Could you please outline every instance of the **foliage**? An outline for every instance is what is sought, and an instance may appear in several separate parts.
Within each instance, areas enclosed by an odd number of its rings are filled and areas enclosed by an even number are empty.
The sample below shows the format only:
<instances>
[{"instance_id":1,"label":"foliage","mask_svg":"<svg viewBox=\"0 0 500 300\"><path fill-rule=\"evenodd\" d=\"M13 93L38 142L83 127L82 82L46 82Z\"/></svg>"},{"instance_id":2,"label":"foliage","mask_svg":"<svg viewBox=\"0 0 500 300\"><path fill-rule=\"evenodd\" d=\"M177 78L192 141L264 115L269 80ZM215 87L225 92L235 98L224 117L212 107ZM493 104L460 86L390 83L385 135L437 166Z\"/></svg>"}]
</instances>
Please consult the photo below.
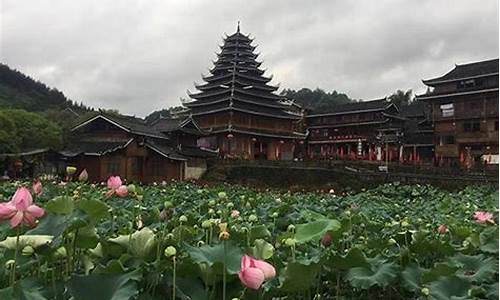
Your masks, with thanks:
<instances>
[{"instance_id":1,"label":"foliage","mask_svg":"<svg viewBox=\"0 0 500 300\"><path fill-rule=\"evenodd\" d=\"M43 181L44 192L34 200L47 211L34 229L23 228L19 241L21 255L17 263L17 282L10 287L8 268L0 268L0 299L170 299L174 289L178 299L222 299L224 277L226 281L226 299L334 299L496 299L498 292L498 225L475 223L472 216L478 210L493 212L498 223L498 191L492 187L469 187L452 193L429 186L388 184L372 189L350 194L300 193L270 191L260 192L238 186L225 185L205 187L189 183L174 183L162 185L140 186L126 198L105 198L105 186L69 182L65 185ZM246 290L237 278L243 253L268 261L276 268L277 276L263 285L260 291ZM0 266L8 266L16 247L16 231L3 221L0 225ZM0 201L8 201L19 182L0 184ZM219 241L220 222L228 224L229 241ZM440 224L447 224L449 232L440 234L437 229ZM166 247L177 249L172 256L164 254ZM324 243L324 235L331 235L331 243ZM233 210L239 210L239 215L230 216Z\"/></svg>"},{"instance_id":2,"label":"foliage","mask_svg":"<svg viewBox=\"0 0 500 300\"><path fill-rule=\"evenodd\" d=\"M406 91L398 90L395 93L388 97L390 101L398 107L399 107L411 104L413 91L410 89Z\"/></svg>"},{"instance_id":3,"label":"foliage","mask_svg":"<svg viewBox=\"0 0 500 300\"><path fill-rule=\"evenodd\" d=\"M61 136L62 131L59 126L38 114L18 109L7 109L5 110L0 110L0 153L11 152L15 152L29 149L52 148L57 148L61 146L62 142Z\"/></svg>"},{"instance_id":4,"label":"foliage","mask_svg":"<svg viewBox=\"0 0 500 300\"><path fill-rule=\"evenodd\" d=\"M289 99L293 100L297 103L301 105L305 108L315 111L319 111L327 109L336 106L349 103L354 101L345 94L336 92L338 91L326 92L319 88L312 90L308 88L303 88L297 91L290 89L286 89L281 92L281 96L282 95Z\"/></svg>"}]
</instances>

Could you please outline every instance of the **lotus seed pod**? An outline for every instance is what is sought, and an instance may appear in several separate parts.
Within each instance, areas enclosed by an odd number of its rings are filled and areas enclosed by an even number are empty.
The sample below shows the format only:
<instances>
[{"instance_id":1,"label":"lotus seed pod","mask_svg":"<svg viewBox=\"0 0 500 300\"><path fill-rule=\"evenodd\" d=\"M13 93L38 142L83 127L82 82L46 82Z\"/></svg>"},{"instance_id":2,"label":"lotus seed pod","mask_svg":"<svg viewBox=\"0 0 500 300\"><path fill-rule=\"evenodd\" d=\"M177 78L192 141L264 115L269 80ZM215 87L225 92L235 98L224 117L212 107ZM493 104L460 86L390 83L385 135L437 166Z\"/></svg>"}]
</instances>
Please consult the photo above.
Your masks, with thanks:
<instances>
[{"instance_id":1,"label":"lotus seed pod","mask_svg":"<svg viewBox=\"0 0 500 300\"><path fill-rule=\"evenodd\" d=\"M218 194L218 198L221 199L225 199L227 198L227 194L224 192L219 192Z\"/></svg>"},{"instance_id":2,"label":"lotus seed pod","mask_svg":"<svg viewBox=\"0 0 500 300\"><path fill-rule=\"evenodd\" d=\"M271 215L272 218L276 218L280 215L276 212L275 212Z\"/></svg>"},{"instance_id":3,"label":"lotus seed pod","mask_svg":"<svg viewBox=\"0 0 500 300\"><path fill-rule=\"evenodd\" d=\"M222 215L222 211L221 210L217 210L217 213L218 215Z\"/></svg>"},{"instance_id":4,"label":"lotus seed pod","mask_svg":"<svg viewBox=\"0 0 500 300\"><path fill-rule=\"evenodd\" d=\"M349 216L351 215L351 211L350 210L346 210L345 213L348 217Z\"/></svg>"},{"instance_id":5,"label":"lotus seed pod","mask_svg":"<svg viewBox=\"0 0 500 300\"><path fill-rule=\"evenodd\" d=\"M212 215L215 214L215 210L213 209L209 209L208 212L208 214Z\"/></svg>"},{"instance_id":6,"label":"lotus seed pod","mask_svg":"<svg viewBox=\"0 0 500 300\"><path fill-rule=\"evenodd\" d=\"M210 200L208 203L209 206L215 206L216 205L216 201L214 200Z\"/></svg>"},{"instance_id":7,"label":"lotus seed pod","mask_svg":"<svg viewBox=\"0 0 500 300\"><path fill-rule=\"evenodd\" d=\"M29 246L25 246L22 250L22 255L25 256L30 256L34 253L34 249L33 247L28 245Z\"/></svg>"},{"instance_id":8,"label":"lotus seed pod","mask_svg":"<svg viewBox=\"0 0 500 300\"><path fill-rule=\"evenodd\" d=\"M258 220L257 216L252 214L252 215L249 216L249 221L252 222L256 222Z\"/></svg>"},{"instance_id":9,"label":"lotus seed pod","mask_svg":"<svg viewBox=\"0 0 500 300\"><path fill-rule=\"evenodd\" d=\"M62 258L67 256L67 252L65 247L63 246L61 247L59 247L54 254L56 258Z\"/></svg>"},{"instance_id":10,"label":"lotus seed pod","mask_svg":"<svg viewBox=\"0 0 500 300\"><path fill-rule=\"evenodd\" d=\"M15 262L15 261L11 259L11 260L6 261L5 266L6 269L10 269L14 266Z\"/></svg>"},{"instance_id":11,"label":"lotus seed pod","mask_svg":"<svg viewBox=\"0 0 500 300\"><path fill-rule=\"evenodd\" d=\"M287 238L285 241L285 245L289 246L290 247L294 246L296 244L296 240L292 238Z\"/></svg>"},{"instance_id":12,"label":"lotus seed pod","mask_svg":"<svg viewBox=\"0 0 500 300\"><path fill-rule=\"evenodd\" d=\"M204 220L201 225L203 229L204 228L206 229L211 227L211 221L209 220Z\"/></svg>"},{"instance_id":13,"label":"lotus seed pod","mask_svg":"<svg viewBox=\"0 0 500 300\"><path fill-rule=\"evenodd\" d=\"M230 238L230 234L226 231L222 231L224 232L220 232L219 237L220 240L228 240Z\"/></svg>"},{"instance_id":14,"label":"lotus seed pod","mask_svg":"<svg viewBox=\"0 0 500 300\"><path fill-rule=\"evenodd\" d=\"M166 238L170 240L170 239L174 239L174 235L172 233L168 233L166 236Z\"/></svg>"},{"instance_id":15,"label":"lotus seed pod","mask_svg":"<svg viewBox=\"0 0 500 300\"><path fill-rule=\"evenodd\" d=\"M197 192L198 194L202 194L203 192L203 190L202 189L198 189Z\"/></svg>"},{"instance_id":16,"label":"lotus seed pod","mask_svg":"<svg viewBox=\"0 0 500 300\"><path fill-rule=\"evenodd\" d=\"M421 289L421 293L426 296L428 296L430 294L430 290L427 288L425 287Z\"/></svg>"},{"instance_id":17,"label":"lotus seed pod","mask_svg":"<svg viewBox=\"0 0 500 300\"><path fill-rule=\"evenodd\" d=\"M184 215L182 215L179 219L180 222L183 223L187 222L188 220L188 218Z\"/></svg>"},{"instance_id":18,"label":"lotus seed pod","mask_svg":"<svg viewBox=\"0 0 500 300\"><path fill-rule=\"evenodd\" d=\"M228 209L229 208L230 208L234 207L234 203L230 202L227 204Z\"/></svg>"},{"instance_id":19,"label":"lotus seed pod","mask_svg":"<svg viewBox=\"0 0 500 300\"><path fill-rule=\"evenodd\" d=\"M406 221L402 221L401 224L402 227L408 227L409 225L410 224Z\"/></svg>"},{"instance_id":20,"label":"lotus seed pod","mask_svg":"<svg viewBox=\"0 0 500 300\"><path fill-rule=\"evenodd\" d=\"M325 233L327 234L324 234L321 240L321 244L325 247L329 247L332 243L332 237L330 233Z\"/></svg>"},{"instance_id":21,"label":"lotus seed pod","mask_svg":"<svg viewBox=\"0 0 500 300\"><path fill-rule=\"evenodd\" d=\"M164 255L167 257L171 257L176 255L176 248L172 246L168 246L164 251Z\"/></svg>"},{"instance_id":22,"label":"lotus seed pod","mask_svg":"<svg viewBox=\"0 0 500 300\"><path fill-rule=\"evenodd\" d=\"M397 244L397 241L395 239L391 238L388 240L389 245L393 245Z\"/></svg>"},{"instance_id":23,"label":"lotus seed pod","mask_svg":"<svg viewBox=\"0 0 500 300\"><path fill-rule=\"evenodd\" d=\"M287 231L292 232L295 230L295 226L292 224L291 224L287 227Z\"/></svg>"},{"instance_id":24,"label":"lotus seed pod","mask_svg":"<svg viewBox=\"0 0 500 300\"><path fill-rule=\"evenodd\" d=\"M168 208L166 209L173 207L173 205L171 201L165 201L164 204L164 208Z\"/></svg>"}]
</instances>

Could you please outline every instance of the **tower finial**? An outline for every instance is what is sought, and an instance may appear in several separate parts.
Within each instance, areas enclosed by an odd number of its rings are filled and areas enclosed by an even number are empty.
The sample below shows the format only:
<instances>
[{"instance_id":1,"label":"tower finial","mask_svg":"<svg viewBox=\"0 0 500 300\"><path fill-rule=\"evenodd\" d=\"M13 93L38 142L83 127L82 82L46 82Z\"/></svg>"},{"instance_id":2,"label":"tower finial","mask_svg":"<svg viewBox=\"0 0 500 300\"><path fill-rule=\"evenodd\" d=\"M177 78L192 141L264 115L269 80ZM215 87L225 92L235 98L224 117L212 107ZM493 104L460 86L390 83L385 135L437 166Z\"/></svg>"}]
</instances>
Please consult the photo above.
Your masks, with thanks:
<instances>
[{"instance_id":1,"label":"tower finial","mask_svg":"<svg viewBox=\"0 0 500 300\"><path fill-rule=\"evenodd\" d=\"M237 24L237 33L241 32L240 31L240 21L238 21Z\"/></svg>"}]
</instances>

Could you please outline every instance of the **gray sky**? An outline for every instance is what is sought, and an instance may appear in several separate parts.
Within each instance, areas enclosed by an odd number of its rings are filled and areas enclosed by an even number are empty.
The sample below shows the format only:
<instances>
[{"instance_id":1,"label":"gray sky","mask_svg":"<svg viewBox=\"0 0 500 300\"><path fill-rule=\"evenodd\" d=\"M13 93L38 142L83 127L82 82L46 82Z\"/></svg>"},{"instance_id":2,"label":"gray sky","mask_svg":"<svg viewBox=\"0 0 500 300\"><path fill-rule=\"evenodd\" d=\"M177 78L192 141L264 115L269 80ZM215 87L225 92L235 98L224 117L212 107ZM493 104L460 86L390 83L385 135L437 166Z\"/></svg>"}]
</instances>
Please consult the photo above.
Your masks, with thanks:
<instances>
[{"instance_id":1,"label":"gray sky","mask_svg":"<svg viewBox=\"0 0 500 300\"><path fill-rule=\"evenodd\" d=\"M254 37L268 75L274 74L273 84L280 83L281 88L319 87L327 91L337 90L357 99L373 99L389 95L397 89L413 89L418 93L426 90L420 80L442 75L456 64L498 57L498 0L472 1L468 0L360 1L264 1L225 1L105 0L0 0L0 61L64 92L67 97L94 107L115 108L123 113L144 116L155 110L180 104L179 97L187 97L186 90L195 91L193 82L201 82L201 73L207 74L224 33L230 34L235 31L237 21L241 19L241 29Z\"/></svg>"}]
</instances>

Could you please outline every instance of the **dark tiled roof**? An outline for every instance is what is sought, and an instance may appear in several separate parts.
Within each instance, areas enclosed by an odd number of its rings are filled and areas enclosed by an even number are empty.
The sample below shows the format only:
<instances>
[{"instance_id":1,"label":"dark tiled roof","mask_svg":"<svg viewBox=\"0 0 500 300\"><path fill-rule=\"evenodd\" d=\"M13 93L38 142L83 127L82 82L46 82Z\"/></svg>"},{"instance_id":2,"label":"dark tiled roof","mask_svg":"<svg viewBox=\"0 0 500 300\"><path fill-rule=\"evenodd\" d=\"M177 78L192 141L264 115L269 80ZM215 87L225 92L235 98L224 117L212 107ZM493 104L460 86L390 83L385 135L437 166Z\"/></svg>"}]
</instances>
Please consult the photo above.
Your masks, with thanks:
<instances>
[{"instance_id":1,"label":"dark tiled roof","mask_svg":"<svg viewBox=\"0 0 500 300\"><path fill-rule=\"evenodd\" d=\"M157 143L150 141L146 141L146 146L159 154L164 156L170 159L177 160L186 160L189 158L181 154L173 147L169 145Z\"/></svg>"},{"instance_id":2,"label":"dark tiled roof","mask_svg":"<svg viewBox=\"0 0 500 300\"><path fill-rule=\"evenodd\" d=\"M384 99L365 101L356 102L334 106L328 109L323 109L320 111L312 111L308 117L319 116L325 114L338 114L359 112L369 110L384 110L391 103Z\"/></svg>"},{"instance_id":3,"label":"dark tiled roof","mask_svg":"<svg viewBox=\"0 0 500 300\"><path fill-rule=\"evenodd\" d=\"M98 141L92 142L88 141L80 142L70 146L62 151L60 153L66 156L75 156L81 154L88 154L101 155L125 148L132 140L127 141L119 141L115 142L105 141Z\"/></svg>"},{"instance_id":4,"label":"dark tiled roof","mask_svg":"<svg viewBox=\"0 0 500 300\"><path fill-rule=\"evenodd\" d=\"M402 117L411 118L416 118L420 117L424 118L425 116L425 102L415 101L409 105L405 105L400 107L400 111L399 115Z\"/></svg>"},{"instance_id":5,"label":"dark tiled roof","mask_svg":"<svg viewBox=\"0 0 500 300\"><path fill-rule=\"evenodd\" d=\"M179 151L182 155L190 157L207 158L212 158L217 156L217 153L216 153L212 151L205 150L198 147L183 146Z\"/></svg>"},{"instance_id":6,"label":"dark tiled roof","mask_svg":"<svg viewBox=\"0 0 500 300\"><path fill-rule=\"evenodd\" d=\"M499 72L499 59L488 60L460 65L456 65L455 68L444 75L443 76L427 80L423 80L424 83L431 86L442 81L456 80L466 78L478 76L495 73Z\"/></svg>"}]
</instances>

